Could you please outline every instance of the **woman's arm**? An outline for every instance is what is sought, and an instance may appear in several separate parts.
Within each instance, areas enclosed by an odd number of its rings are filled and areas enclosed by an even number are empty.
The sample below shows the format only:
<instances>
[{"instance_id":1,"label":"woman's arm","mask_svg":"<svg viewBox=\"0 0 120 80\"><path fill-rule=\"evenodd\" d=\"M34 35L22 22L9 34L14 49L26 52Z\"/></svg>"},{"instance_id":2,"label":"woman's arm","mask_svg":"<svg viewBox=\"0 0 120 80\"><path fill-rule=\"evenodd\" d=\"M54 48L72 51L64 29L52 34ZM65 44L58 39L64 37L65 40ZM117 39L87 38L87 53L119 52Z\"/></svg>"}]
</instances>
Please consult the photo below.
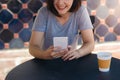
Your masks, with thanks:
<instances>
[{"instance_id":1,"label":"woman's arm","mask_svg":"<svg viewBox=\"0 0 120 80\"><path fill-rule=\"evenodd\" d=\"M52 57L50 53L53 52L53 47L48 48L50 49L45 50L45 51L41 49L41 45L43 44L42 41L44 38L44 32L32 31L31 40L30 38L29 47L29 51L31 55L37 58L44 59L52 59Z\"/></svg>"},{"instance_id":2,"label":"woman's arm","mask_svg":"<svg viewBox=\"0 0 120 80\"><path fill-rule=\"evenodd\" d=\"M42 59L47 59L45 60L51 59L58 58L62 56L66 53L67 53L67 50L65 50L58 52L54 52L55 49L59 49L57 47L55 48L52 46L51 45L48 49L44 50L41 48L43 43L44 33L44 32L33 31L31 37L29 44L29 51L31 55L37 58Z\"/></svg>"},{"instance_id":3,"label":"woman's arm","mask_svg":"<svg viewBox=\"0 0 120 80\"><path fill-rule=\"evenodd\" d=\"M82 46L78 49L79 53L80 53L80 57L84 56L92 52L94 48L94 39L93 30L92 29L89 29L81 31L81 34L83 42Z\"/></svg>"},{"instance_id":4,"label":"woman's arm","mask_svg":"<svg viewBox=\"0 0 120 80\"><path fill-rule=\"evenodd\" d=\"M82 30L81 33L82 38L83 42L82 46L78 49L76 50L72 50L70 51L62 57L64 60L70 60L79 58L84 56L90 53L91 53L94 48L94 39L93 30L92 29L88 29L86 30Z\"/></svg>"}]
</instances>

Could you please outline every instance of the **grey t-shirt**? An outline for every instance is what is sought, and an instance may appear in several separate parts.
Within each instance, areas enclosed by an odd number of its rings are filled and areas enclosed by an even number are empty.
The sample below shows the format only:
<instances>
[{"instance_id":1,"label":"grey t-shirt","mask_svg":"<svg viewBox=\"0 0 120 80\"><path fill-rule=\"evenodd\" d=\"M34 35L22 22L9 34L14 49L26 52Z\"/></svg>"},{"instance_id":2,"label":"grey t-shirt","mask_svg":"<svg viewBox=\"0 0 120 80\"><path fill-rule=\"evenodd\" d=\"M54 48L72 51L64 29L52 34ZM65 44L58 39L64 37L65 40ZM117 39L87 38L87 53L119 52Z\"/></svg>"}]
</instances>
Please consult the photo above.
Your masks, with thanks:
<instances>
[{"instance_id":1,"label":"grey t-shirt","mask_svg":"<svg viewBox=\"0 0 120 80\"><path fill-rule=\"evenodd\" d=\"M55 15L52 14L47 8L48 7L42 7L38 12L38 16L37 16L33 25L33 30L43 32L45 32L44 39L45 37L44 42L43 49L47 49L49 46L53 45L53 37L68 37L68 44L71 45L75 37L78 33L78 29L79 31L87 29L92 29L93 27L91 22L90 19L89 15L85 6L81 6L77 12L72 13L69 19L65 24L61 25L57 20L55 16Z\"/></svg>"}]
</instances>

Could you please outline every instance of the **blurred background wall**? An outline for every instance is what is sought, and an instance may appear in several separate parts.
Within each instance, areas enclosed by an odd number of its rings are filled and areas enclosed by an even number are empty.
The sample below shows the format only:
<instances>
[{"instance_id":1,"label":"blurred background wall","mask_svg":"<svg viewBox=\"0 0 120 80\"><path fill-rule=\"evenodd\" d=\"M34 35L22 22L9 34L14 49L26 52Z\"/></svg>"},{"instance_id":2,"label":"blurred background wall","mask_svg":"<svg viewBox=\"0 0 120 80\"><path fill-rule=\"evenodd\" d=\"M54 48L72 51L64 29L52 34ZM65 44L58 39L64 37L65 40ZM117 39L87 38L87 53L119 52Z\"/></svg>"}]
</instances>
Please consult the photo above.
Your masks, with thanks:
<instances>
[{"instance_id":1,"label":"blurred background wall","mask_svg":"<svg viewBox=\"0 0 120 80\"><path fill-rule=\"evenodd\" d=\"M120 0L87 0L88 3L87 4L90 15L96 16L95 17L95 21L94 25L95 29L95 36L98 42L102 42L115 41L120 41L120 30L119 32L120 28L120 8L119 10L120 4Z\"/></svg>"},{"instance_id":2,"label":"blurred background wall","mask_svg":"<svg viewBox=\"0 0 120 80\"><path fill-rule=\"evenodd\" d=\"M28 44L31 34L31 29L33 24L33 20L37 14L38 9L45 5L45 3L44 5L45 0L0 0L0 49L3 49L24 48L28 47L29 43ZM93 20L95 40L97 42L103 42L116 41L120 41L120 8L119 10L120 4L120 0L87 0L83 0L83 4L87 6L89 13L92 17L90 18L95 18L94 22Z\"/></svg>"}]
</instances>

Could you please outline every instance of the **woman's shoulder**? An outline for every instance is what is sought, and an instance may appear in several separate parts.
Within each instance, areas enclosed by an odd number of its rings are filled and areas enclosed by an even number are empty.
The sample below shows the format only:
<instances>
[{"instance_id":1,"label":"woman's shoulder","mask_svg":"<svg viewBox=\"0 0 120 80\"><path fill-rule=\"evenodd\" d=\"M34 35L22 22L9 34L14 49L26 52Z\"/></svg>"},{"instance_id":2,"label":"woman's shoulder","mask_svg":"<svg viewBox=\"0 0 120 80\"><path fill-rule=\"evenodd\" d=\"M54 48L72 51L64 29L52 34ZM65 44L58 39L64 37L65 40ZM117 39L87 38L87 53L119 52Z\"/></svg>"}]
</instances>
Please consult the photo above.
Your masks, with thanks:
<instances>
[{"instance_id":1,"label":"woman's shoulder","mask_svg":"<svg viewBox=\"0 0 120 80\"><path fill-rule=\"evenodd\" d=\"M83 13L85 9L86 10L87 9L86 6L83 5L82 4L76 13L76 15L79 15Z\"/></svg>"},{"instance_id":2,"label":"woman's shoulder","mask_svg":"<svg viewBox=\"0 0 120 80\"><path fill-rule=\"evenodd\" d=\"M40 13L47 14L49 12L46 6L41 7L38 11L38 15Z\"/></svg>"},{"instance_id":3,"label":"woman's shoulder","mask_svg":"<svg viewBox=\"0 0 120 80\"><path fill-rule=\"evenodd\" d=\"M83 9L82 10L86 9L86 6L85 5L81 5L79 9Z\"/></svg>"}]
</instances>

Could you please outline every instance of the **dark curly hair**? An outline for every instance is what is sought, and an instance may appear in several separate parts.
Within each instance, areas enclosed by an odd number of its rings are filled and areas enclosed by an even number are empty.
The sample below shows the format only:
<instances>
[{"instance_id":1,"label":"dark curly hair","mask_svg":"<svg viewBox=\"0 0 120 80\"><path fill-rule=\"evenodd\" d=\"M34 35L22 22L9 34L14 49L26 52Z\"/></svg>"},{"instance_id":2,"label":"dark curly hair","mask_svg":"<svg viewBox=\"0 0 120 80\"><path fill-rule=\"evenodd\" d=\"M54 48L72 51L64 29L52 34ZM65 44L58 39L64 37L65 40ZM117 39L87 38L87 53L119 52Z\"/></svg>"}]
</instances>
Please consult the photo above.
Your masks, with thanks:
<instances>
[{"instance_id":1,"label":"dark curly hair","mask_svg":"<svg viewBox=\"0 0 120 80\"><path fill-rule=\"evenodd\" d=\"M59 17L61 17L57 11L54 6L54 0L46 0L48 10L49 10L55 15ZM73 2L72 6L69 11L70 12L76 12L79 8L81 5L81 0L73 0Z\"/></svg>"}]
</instances>

